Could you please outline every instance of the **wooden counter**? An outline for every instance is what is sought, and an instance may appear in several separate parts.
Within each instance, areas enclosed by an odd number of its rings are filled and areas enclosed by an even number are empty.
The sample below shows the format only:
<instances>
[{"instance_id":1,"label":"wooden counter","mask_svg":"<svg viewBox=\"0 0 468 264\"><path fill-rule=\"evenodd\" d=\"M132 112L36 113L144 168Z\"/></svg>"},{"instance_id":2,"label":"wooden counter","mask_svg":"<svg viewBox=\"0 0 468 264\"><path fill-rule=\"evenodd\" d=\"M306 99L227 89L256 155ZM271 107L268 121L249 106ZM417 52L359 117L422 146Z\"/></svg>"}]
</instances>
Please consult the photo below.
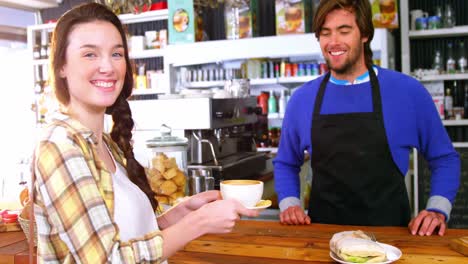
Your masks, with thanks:
<instances>
[{"instance_id":1,"label":"wooden counter","mask_svg":"<svg viewBox=\"0 0 468 264\"><path fill-rule=\"evenodd\" d=\"M243 221L239 222L232 233L221 235L206 235L188 244L184 249L169 259L169 264L186 263L200 264L207 263L240 264L263 263L273 264L280 263L332 263L333 261L329 256L329 240L334 233L342 231L359 229L373 232L379 241L393 245L401 249L403 253L402 257L397 263L422 263L426 264L437 263L468 263L468 258L450 249L449 244L451 239L468 235L468 229L449 229L444 237L437 236L425 237L409 235L407 228L389 227L360 227L314 224L306 226L284 226L272 221ZM28 263L27 245L23 232L0 233L0 264L21 263Z\"/></svg>"},{"instance_id":2,"label":"wooden counter","mask_svg":"<svg viewBox=\"0 0 468 264\"><path fill-rule=\"evenodd\" d=\"M225 264L258 263L274 264L279 263L334 263L329 256L329 240L334 233L342 231L359 229L373 232L379 241L395 246L401 249L403 253L402 257L397 263L422 263L426 264L435 263L468 263L468 258L450 249L449 244L451 239L468 235L468 229L449 229L445 236L441 237L436 235L428 237L411 236L406 228L392 227L360 227L314 224L306 226L282 226L278 222L262 221L240 221L232 233L223 235L206 235L188 244L185 248L170 259L169 263L221 263Z\"/></svg>"}]
</instances>

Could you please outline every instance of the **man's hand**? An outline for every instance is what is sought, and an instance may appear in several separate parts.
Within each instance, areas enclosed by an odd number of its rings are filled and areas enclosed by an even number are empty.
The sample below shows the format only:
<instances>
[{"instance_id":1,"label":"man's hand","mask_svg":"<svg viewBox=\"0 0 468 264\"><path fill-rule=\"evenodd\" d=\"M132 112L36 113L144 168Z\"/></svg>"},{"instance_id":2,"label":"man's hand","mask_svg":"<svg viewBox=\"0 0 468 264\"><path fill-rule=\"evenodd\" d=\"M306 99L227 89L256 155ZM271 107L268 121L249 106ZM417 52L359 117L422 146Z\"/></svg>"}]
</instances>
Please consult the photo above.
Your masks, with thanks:
<instances>
[{"instance_id":1,"label":"man's hand","mask_svg":"<svg viewBox=\"0 0 468 264\"><path fill-rule=\"evenodd\" d=\"M446 230L447 226L445 220L445 215L441 214L441 213L424 210L418 214L418 216L411 220L408 226L409 230L412 235L417 235L424 236L424 235L428 236L432 235L434 231L438 228L438 235L443 236Z\"/></svg>"},{"instance_id":2,"label":"man's hand","mask_svg":"<svg viewBox=\"0 0 468 264\"><path fill-rule=\"evenodd\" d=\"M299 206L293 206L289 207L284 211L280 213L280 222L281 224L294 225L299 225L310 224L311 222L310 217L306 215L303 209Z\"/></svg>"}]
</instances>

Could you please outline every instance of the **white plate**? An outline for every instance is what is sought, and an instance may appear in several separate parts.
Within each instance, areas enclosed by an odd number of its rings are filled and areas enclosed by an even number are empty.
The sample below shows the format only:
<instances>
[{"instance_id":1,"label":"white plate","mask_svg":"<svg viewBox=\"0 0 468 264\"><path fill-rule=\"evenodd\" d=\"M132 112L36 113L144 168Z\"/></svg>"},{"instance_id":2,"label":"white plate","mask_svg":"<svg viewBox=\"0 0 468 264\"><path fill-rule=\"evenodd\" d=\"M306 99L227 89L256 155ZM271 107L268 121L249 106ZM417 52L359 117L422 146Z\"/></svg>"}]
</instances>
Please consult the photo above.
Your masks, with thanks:
<instances>
[{"instance_id":1,"label":"white plate","mask_svg":"<svg viewBox=\"0 0 468 264\"><path fill-rule=\"evenodd\" d=\"M260 200L255 207L247 207L247 209L264 209L270 207L272 203L270 200Z\"/></svg>"},{"instance_id":2,"label":"white plate","mask_svg":"<svg viewBox=\"0 0 468 264\"><path fill-rule=\"evenodd\" d=\"M387 256L388 261L375 263L373 264L386 264L391 263L398 260L402 255L402 254L401 250L396 247L383 243L376 242L380 245L385 249ZM330 257L337 262L345 264L356 264L354 263L345 261L339 258L334 252L330 251Z\"/></svg>"}]
</instances>

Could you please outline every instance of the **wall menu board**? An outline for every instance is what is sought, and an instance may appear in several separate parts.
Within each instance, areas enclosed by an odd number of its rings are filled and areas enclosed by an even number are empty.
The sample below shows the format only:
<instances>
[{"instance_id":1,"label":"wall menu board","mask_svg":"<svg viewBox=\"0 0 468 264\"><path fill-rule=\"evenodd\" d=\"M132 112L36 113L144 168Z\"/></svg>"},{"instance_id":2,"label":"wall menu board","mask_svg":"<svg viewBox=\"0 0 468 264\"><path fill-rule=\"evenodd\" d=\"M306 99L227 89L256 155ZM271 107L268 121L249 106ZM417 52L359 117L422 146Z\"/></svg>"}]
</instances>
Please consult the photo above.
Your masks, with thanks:
<instances>
[{"instance_id":1,"label":"wall menu board","mask_svg":"<svg viewBox=\"0 0 468 264\"><path fill-rule=\"evenodd\" d=\"M460 185L452 211L448 225L449 225L449 228L468 228L468 148L457 148L458 153L460 154L461 166L461 180ZM420 157L418 161L419 177L419 208L425 208L428 198L429 198L430 188L431 173L429 169L426 161L419 154L418 156Z\"/></svg>"}]
</instances>

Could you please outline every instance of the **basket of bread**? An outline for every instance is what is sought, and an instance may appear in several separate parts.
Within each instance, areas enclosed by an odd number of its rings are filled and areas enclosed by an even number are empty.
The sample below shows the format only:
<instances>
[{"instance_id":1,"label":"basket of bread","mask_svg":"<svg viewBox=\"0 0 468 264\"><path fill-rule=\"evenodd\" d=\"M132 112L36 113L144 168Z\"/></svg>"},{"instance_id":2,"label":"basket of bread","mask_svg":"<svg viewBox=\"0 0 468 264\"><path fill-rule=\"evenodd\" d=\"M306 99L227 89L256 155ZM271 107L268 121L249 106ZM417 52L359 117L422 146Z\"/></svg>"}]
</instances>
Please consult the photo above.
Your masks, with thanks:
<instances>
[{"instance_id":1,"label":"basket of bread","mask_svg":"<svg viewBox=\"0 0 468 264\"><path fill-rule=\"evenodd\" d=\"M27 188L26 188L21 191L20 196L20 200L23 207L18 217L18 221L25 235L28 242L29 243L31 243L30 232L30 222L32 210L32 203L29 198L29 192ZM33 233L34 237L33 241L35 246L37 246L37 232L36 223L32 223L34 224L32 225L34 229Z\"/></svg>"},{"instance_id":2,"label":"basket of bread","mask_svg":"<svg viewBox=\"0 0 468 264\"><path fill-rule=\"evenodd\" d=\"M330 241L330 257L340 263L381 263L381 264L394 262L401 257L402 253L398 248L381 242L377 242L375 236L372 234L359 230L355 231L345 231L334 234Z\"/></svg>"}]
</instances>

